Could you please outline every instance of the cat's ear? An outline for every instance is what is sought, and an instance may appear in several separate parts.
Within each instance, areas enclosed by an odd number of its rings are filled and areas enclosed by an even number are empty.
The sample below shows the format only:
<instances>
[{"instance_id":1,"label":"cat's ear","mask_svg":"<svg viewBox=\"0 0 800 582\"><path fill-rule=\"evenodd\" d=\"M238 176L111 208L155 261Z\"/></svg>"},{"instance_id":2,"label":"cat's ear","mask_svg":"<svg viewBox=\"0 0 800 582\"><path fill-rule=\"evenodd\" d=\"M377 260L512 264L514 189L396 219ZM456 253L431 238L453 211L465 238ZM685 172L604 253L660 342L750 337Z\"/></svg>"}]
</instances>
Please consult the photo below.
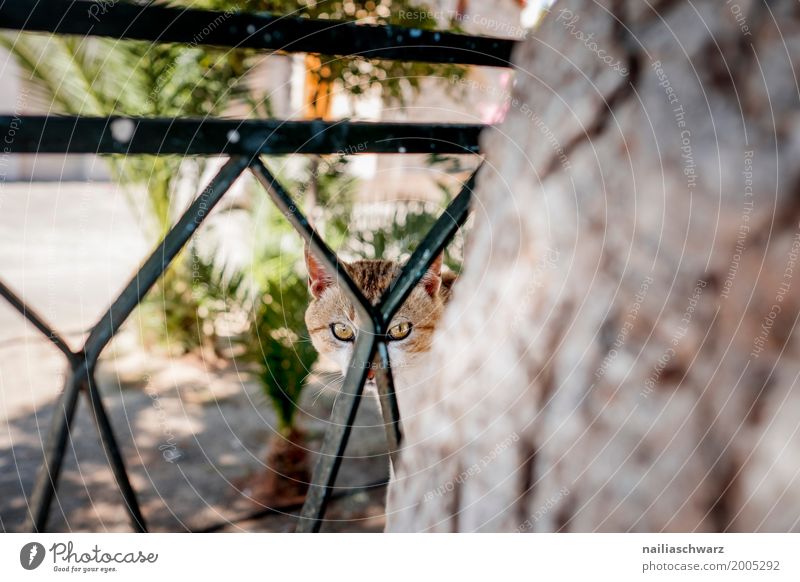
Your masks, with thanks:
<instances>
[{"instance_id":1,"label":"cat's ear","mask_svg":"<svg viewBox=\"0 0 800 582\"><path fill-rule=\"evenodd\" d=\"M319 298L326 289L332 285L334 281L327 269L323 265L313 254L307 246L305 248L305 258L308 274L308 282L310 291L314 298Z\"/></svg>"},{"instance_id":2,"label":"cat's ear","mask_svg":"<svg viewBox=\"0 0 800 582\"><path fill-rule=\"evenodd\" d=\"M435 297L438 293L440 289L442 281L441 271L442 267L443 254L441 252L433 262L426 273L419 282L431 297Z\"/></svg>"}]
</instances>

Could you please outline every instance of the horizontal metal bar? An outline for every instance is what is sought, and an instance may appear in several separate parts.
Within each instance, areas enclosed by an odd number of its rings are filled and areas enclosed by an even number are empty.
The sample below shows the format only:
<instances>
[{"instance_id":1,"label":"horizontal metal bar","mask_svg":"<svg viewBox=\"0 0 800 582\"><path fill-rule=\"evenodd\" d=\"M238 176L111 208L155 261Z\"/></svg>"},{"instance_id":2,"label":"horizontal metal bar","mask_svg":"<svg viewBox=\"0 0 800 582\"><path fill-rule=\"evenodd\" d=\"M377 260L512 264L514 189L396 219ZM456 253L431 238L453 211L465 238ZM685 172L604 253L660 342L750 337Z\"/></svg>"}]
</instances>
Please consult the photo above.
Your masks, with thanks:
<instances>
[{"instance_id":1,"label":"horizontal metal bar","mask_svg":"<svg viewBox=\"0 0 800 582\"><path fill-rule=\"evenodd\" d=\"M69 347L64 339L56 332L52 326L48 325L40 315L30 307L6 285L0 280L0 296L4 297L16 310L55 345L67 358L71 364L75 359L75 355Z\"/></svg>"},{"instance_id":2,"label":"horizontal metal bar","mask_svg":"<svg viewBox=\"0 0 800 582\"><path fill-rule=\"evenodd\" d=\"M474 36L387 25L372 25L272 15L267 13L255 14L176 8L155 5L139 6L123 2L44 0L29 2L14 0L0 3L0 28L85 36L86 35L167 43L197 44L291 52L304 52L392 60L508 67L515 40Z\"/></svg>"},{"instance_id":3,"label":"horizontal metal bar","mask_svg":"<svg viewBox=\"0 0 800 582\"><path fill-rule=\"evenodd\" d=\"M480 166L464 185L458 195L450 204L415 250L396 279L391 284L387 293L382 297L378 307L385 321L389 322L420 280L432 263L467 219L476 178L479 171Z\"/></svg>"},{"instance_id":4,"label":"horizontal metal bar","mask_svg":"<svg viewBox=\"0 0 800 582\"><path fill-rule=\"evenodd\" d=\"M92 329L84 347L84 352L88 361L93 365L102 350L119 329L122 324L139 304L145 295L162 275L172 261L189 240L205 218L247 166L249 160L241 157L236 157L229 159L209 184L197 197L137 272L120 295Z\"/></svg>"},{"instance_id":5,"label":"horizontal metal bar","mask_svg":"<svg viewBox=\"0 0 800 582\"><path fill-rule=\"evenodd\" d=\"M257 120L189 119L120 117L27 116L0 116L0 134L13 135L13 143L7 145L7 153L171 154L188 155L324 154L409 153L469 154L479 152L478 136L485 126L465 124L436 124Z\"/></svg>"}]
</instances>

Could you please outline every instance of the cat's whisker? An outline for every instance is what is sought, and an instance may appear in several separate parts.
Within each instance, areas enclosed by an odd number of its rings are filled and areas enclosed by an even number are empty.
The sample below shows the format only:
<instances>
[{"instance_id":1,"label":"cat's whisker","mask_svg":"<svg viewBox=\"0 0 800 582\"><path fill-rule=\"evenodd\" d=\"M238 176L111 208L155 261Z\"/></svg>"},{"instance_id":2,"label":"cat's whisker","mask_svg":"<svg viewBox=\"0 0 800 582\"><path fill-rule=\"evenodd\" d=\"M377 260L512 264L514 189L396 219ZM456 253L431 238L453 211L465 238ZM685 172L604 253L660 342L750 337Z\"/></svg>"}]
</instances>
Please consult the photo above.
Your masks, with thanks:
<instances>
[{"instance_id":1,"label":"cat's whisker","mask_svg":"<svg viewBox=\"0 0 800 582\"><path fill-rule=\"evenodd\" d=\"M340 384L343 378L340 374L329 373L324 375L321 379L322 381L322 385L319 389L314 396L312 400L312 405L315 405L319 399L326 391L333 386L338 383Z\"/></svg>"},{"instance_id":2,"label":"cat's whisker","mask_svg":"<svg viewBox=\"0 0 800 582\"><path fill-rule=\"evenodd\" d=\"M316 405L317 402L319 398L323 392L324 391L324 387L323 387L316 393L312 399L312 406Z\"/></svg>"},{"instance_id":3,"label":"cat's whisker","mask_svg":"<svg viewBox=\"0 0 800 582\"><path fill-rule=\"evenodd\" d=\"M312 405L316 405L317 402L321 396L326 390L327 389L327 385L323 385L319 390L315 396L312 401Z\"/></svg>"},{"instance_id":4,"label":"cat's whisker","mask_svg":"<svg viewBox=\"0 0 800 582\"><path fill-rule=\"evenodd\" d=\"M340 391L336 391L336 392L332 406L332 409L334 409L336 405L338 398L341 393Z\"/></svg>"}]
</instances>

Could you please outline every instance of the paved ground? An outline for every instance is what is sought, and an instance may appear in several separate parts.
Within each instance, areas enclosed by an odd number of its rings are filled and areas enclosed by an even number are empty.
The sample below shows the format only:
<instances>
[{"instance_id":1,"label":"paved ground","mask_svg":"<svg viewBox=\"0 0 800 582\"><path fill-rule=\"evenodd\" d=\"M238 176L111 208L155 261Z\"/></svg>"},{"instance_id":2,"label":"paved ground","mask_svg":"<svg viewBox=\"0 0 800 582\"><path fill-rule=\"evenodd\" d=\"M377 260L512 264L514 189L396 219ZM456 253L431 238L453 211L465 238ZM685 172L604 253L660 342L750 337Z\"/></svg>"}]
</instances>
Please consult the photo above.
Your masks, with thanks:
<instances>
[{"instance_id":1,"label":"paved ground","mask_svg":"<svg viewBox=\"0 0 800 582\"><path fill-rule=\"evenodd\" d=\"M275 512L249 497L248 483L266 472L267 443L275 425L274 416L258 387L232 363L207 362L195 357L172 359L142 351L130 329L115 340L98 369L98 383L106 402L145 515L153 531L292 531L295 509ZM78 345L84 334L124 284L148 248L122 194L109 184L8 185L0 191L0 276L59 330L66 330L73 345ZM64 359L8 306L0 301L0 529L17 532L22 526L34 477L41 459L41 450L63 377ZM53 507L49 529L59 531L127 531L129 527L87 407L81 401L57 500ZM378 482L386 477L388 466L376 404L369 401L360 413L339 483L344 488ZM383 486L341 497L333 502L326 527L328 531L380 531L383 526ZM318 399L314 388L307 390L299 424L308 432L310 449L317 449L335 393L326 390Z\"/></svg>"}]
</instances>

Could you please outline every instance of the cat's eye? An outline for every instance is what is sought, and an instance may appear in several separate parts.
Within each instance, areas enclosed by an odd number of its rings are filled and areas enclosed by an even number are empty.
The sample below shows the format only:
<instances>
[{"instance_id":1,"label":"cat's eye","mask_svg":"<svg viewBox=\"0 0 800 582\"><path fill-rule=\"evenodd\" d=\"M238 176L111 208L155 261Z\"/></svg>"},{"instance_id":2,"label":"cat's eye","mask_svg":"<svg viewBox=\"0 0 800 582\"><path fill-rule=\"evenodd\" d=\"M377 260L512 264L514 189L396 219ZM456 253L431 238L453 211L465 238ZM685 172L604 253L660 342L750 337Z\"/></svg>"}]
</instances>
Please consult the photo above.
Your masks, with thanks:
<instances>
[{"instance_id":1,"label":"cat's eye","mask_svg":"<svg viewBox=\"0 0 800 582\"><path fill-rule=\"evenodd\" d=\"M330 326L333 334L336 338L342 341L353 341L355 336L353 329L349 326L345 324L341 323L334 323Z\"/></svg>"},{"instance_id":2,"label":"cat's eye","mask_svg":"<svg viewBox=\"0 0 800 582\"><path fill-rule=\"evenodd\" d=\"M388 336L393 340L401 340L406 338L410 333L412 328L412 324L408 322L404 322L399 324L398 324L389 329Z\"/></svg>"}]
</instances>

